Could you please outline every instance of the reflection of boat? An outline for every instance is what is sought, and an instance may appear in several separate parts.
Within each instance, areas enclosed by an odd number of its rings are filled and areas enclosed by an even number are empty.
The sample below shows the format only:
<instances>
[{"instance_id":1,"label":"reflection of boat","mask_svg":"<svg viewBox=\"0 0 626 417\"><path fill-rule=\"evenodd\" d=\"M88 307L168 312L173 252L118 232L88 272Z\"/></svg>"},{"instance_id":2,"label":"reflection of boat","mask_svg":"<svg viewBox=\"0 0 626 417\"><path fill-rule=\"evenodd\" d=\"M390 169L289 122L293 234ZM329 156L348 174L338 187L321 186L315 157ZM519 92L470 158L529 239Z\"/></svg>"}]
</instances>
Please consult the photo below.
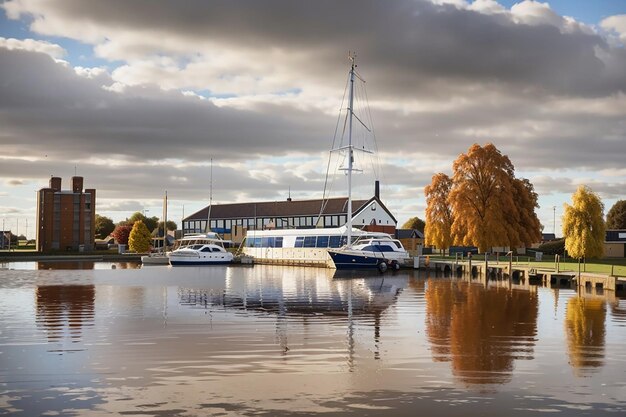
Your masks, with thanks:
<instances>
[{"instance_id":1,"label":"reflection of boat","mask_svg":"<svg viewBox=\"0 0 626 417\"><path fill-rule=\"evenodd\" d=\"M326 315L334 317L346 316L350 314L367 317L383 311L396 302L397 296L408 284L407 276L382 277L377 274L370 277L360 274L347 279L335 279L338 274L326 269L314 269L294 267L281 268L279 273L270 266L258 266L254 268L241 270L244 279L232 280L227 276L225 289L220 286L184 290L181 296L181 303L186 304L221 306L230 309L255 310L260 312L299 316L318 315Z\"/></svg>"},{"instance_id":2,"label":"reflection of boat","mask_svg":"<svg viewBox=\"0 0 626 417\"><path fill-rule=\"evenodd\" d=\"M227 251L224 247L224 242L217 233L211 232L203 234L188 235L177 241L175 249L167 254L170 264L174 266L179 265L200 265L223 264L231 263L233 259L233 254Z\"/></svg>"}]
</instances>

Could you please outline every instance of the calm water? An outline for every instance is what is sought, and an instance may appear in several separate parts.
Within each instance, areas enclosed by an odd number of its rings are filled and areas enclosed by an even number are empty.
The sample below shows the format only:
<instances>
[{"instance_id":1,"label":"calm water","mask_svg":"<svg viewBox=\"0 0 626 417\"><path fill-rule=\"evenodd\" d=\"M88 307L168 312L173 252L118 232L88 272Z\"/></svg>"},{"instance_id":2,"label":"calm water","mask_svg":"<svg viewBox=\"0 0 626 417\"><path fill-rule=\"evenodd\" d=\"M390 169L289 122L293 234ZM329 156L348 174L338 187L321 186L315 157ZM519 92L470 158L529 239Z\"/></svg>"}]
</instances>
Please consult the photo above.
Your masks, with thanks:
<instances>
[{"instance_id":1,"label":"calm water","mask_svg":"<svg viewBox=\"0 0 626 417\"><path fill-rule=\"evenodd\" d=\"M138 267L132 264L59 264L5 264L0 272L0 414L16 416L57 415L227 416L256 415L416 415L433 416L626 415L626 303L607 291L604 295L578 294L574 290L517 286L495 281L485 283L424 275L411 271L385 275L334 275L332 270L288 267Z\"/></svg>"}]
</instances>

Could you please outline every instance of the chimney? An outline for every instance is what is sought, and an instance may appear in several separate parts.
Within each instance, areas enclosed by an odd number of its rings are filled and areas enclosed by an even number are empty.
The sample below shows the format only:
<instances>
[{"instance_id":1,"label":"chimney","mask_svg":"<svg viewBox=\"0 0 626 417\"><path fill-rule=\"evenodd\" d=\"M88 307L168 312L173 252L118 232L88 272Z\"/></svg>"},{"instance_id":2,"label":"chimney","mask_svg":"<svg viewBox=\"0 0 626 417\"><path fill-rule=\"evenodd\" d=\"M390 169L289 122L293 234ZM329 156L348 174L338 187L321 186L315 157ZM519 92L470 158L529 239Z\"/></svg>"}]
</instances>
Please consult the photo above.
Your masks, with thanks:
<instances>
[{"instance_id":1,"label":"chimney","mask_svg":"<svg viewBox=\"0 0 626 417\"><path fill-rule=\"evenodd\" d=\"M62 179L59 177L54 177L54 176L50 178L50 187L53 191L57 192L61 191L61 189Z\"/></svg>"},{"instance_id":2,"label":"chimney","mask_svg":"<svg viewBox=\"0 0 626 417\"><path fill-rule=\"evenodd\" d=\"M83 188L83 177L78 176L74 176L73 178L72 176L72 189L73 193L81 193Z\"/></svg>"},{"instance_id":3,"label":"chimney","mask_svg":"<svg viewBox=\"0 0 626 417\"><path fill-rule=\"evenodd\" d=\"M380 199L380 184L379 180L376 180L375 183L375 187L374 196L378 199Z\"/></svg>"}]
</instances>

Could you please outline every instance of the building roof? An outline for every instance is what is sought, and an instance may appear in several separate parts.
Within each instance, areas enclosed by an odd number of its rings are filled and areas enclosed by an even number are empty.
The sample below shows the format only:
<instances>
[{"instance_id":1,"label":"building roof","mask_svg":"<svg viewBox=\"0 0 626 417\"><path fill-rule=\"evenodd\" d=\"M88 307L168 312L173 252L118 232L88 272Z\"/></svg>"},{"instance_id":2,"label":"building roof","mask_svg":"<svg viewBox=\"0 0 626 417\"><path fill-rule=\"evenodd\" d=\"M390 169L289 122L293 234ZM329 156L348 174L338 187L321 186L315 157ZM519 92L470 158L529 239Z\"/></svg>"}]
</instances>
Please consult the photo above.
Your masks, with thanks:
<instances>
[{"instance_id":1,"label":"building roof","mask_svg":"<svg viewBox=\"0 0 626 417\"><path fill-rule=\"evenodd\" d=\"M405 239L412 238L423 239L424 237L423 233L416 229L397 229L396 232L396 237L399 239Z\"/></svg>"},{"instance_id":2,"label":"building roof","mask_svg":"<svg viewBox=\"0 0 626 417\"><path fill-rule=\"evenodd\" d=\"M211 206L211 219L218 219L241 218L258 218L262 217L275 218L298 216L316 216L320 214L320 210L324 201L326 203L322 215L336 215L345 214L347 209L347 197L340 198L291 201L256 202L242 203L220 204ZM205 220L208 216L208 206L183 219L183 221L192 220ZM352 200L353 215L357 213L373 199L368 200Z\"/></svg>"},{"instance_id":3,"label":"building roof","mask_svg":"<svg viewBox=\"0 0 626 417\"><path fill-rule=\"evenodd\" d=\"M605 242L610 243L626 243L626 229L608 229L610 230L606 230L605 241Z\"/></svg>"}]
</instances>

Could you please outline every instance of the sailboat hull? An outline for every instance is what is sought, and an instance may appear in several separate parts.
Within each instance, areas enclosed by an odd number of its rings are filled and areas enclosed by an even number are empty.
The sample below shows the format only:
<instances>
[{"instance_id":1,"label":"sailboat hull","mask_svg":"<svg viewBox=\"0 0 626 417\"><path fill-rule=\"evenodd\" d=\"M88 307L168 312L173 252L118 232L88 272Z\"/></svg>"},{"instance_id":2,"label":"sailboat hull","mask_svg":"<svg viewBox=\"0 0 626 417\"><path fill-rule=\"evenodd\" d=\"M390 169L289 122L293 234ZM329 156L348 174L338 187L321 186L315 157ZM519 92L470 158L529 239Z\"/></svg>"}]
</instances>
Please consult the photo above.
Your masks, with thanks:
<instances>
[{"instance_id":1,"label":"sailboat hull","mask_svg":"<svg viewBox=\"0 0 626 417\"><path fill-rule=\"evenodd\" d=\"M334 264L337 269L373 269L378 268L378 265L382 262L389 262L385 258L355 253L357 251L337 251L329 250L328 253L329 253Z\"/></svg>"}]
</instances>

